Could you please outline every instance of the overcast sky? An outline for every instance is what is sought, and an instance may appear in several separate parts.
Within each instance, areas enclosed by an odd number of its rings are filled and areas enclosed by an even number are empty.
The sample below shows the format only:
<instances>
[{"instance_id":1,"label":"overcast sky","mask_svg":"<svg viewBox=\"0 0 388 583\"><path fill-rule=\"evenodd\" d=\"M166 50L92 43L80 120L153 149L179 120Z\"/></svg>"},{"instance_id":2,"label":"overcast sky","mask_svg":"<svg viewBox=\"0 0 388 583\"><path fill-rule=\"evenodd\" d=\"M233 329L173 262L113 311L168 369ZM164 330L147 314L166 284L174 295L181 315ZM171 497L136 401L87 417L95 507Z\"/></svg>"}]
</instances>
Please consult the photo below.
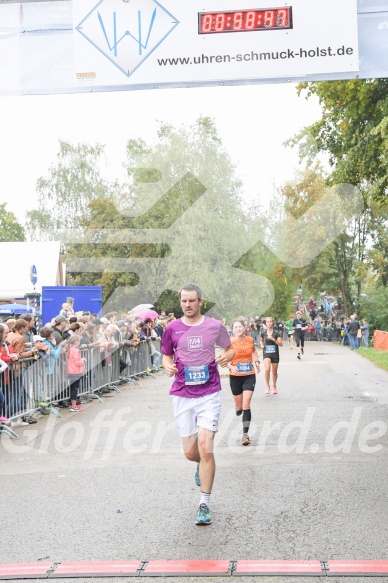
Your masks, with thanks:
<instances>
[{"instance_id":1,"label":"overcast sky","mask_svg":"<svg viewBox=\"0 0 388 583\"><path fill-rule=\"evenodd\" d=\"M124 179L121 165L125 158L125 144L128 139L141 137L147 141L156 139L157 119L175 125L192 123L202 115L214 117L221 138L238 168L238 172L244 183L244 197L248 200L258 199L266 204L274 191L274 183L279 184L292 177L298 165L297 151L283 147L283 142L300 130L320 118L321 110L317 100L298 97L294 84L247 86L110 92L104 93L14 97L0 97L2 116L0 139L0 199L7 202L7 209L15 213L19 221L24 221L26 211L37 207L35 189L37 178L46 175L51 164L55 163L58 150L58 140L65 140L75 144L80 142L93 144L97 142L105 144L110 166L108 176Z\"/></svg>"}]
</instances>

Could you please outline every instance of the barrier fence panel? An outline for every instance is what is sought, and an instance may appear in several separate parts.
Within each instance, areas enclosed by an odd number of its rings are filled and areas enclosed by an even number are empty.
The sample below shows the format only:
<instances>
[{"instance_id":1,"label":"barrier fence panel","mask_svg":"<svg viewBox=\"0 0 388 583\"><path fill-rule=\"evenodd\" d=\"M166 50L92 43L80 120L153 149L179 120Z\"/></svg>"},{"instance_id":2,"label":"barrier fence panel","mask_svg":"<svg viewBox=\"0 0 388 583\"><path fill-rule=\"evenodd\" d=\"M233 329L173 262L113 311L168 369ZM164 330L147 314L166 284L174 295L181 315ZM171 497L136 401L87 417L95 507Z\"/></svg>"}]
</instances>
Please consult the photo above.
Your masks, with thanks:
<instances>
[{"instance_id":1,"label":"barrier fence panel","mask_svg":"<svg viewBox=\"0 0 388 583\"><path fill-rule=\"evenodd\" d=\"M10 363L7 369L0 374L0 385L5 396L4 411L0 413L10 419L15 420L23 416L30 416L44 409L53 410L52 405L70 401L70 381L67 372L66 353L62 352L56 361L42 358L38 360L32 358L21 361ZM116 389L116 385L131 378L148 374L153 367L149 345L145 342L141 342L137 347L118 346L112 351L100 350L100 348L81 348L81 356L85 359L84 370L79 382L78 396L87 397L100 391ZM160 353L160 342L154 342L156 351Z\"/></svg>"}]
</instances>

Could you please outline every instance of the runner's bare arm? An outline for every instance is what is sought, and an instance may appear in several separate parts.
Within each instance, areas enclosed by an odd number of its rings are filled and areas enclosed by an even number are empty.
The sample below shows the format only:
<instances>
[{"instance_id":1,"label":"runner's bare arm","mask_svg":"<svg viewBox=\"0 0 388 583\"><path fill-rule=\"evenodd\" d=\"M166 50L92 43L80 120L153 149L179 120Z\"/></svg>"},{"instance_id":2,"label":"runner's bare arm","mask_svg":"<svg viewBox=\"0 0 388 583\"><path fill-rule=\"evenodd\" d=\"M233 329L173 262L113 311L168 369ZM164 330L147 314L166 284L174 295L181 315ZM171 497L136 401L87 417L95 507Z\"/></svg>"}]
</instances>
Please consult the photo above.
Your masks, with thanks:
<instances>
[{"instance_id":1,"label":"runner's bare arm","mask_svg":"<svg viewBox=\"0 0 388 583\"><path fill-rule=\"evenodd\" d=\"M169 376L170 377L175 375L178 371L178 370L174 362L173 356L167 355L163 355L162 363L168 377Z\"/></svg>"},{"instance_id":2,"label":"runner's bare arm","mask_svg":"<svg viewBox=\"0 0 388 583\"><path fill-rule=\"evenodd\" d=\"M257 350L255 349L252 354L252 360L256 367L257 372L260 372L260 362L258 357Z\"/></svg>"},{"instance_id":3,"label":"runner's bare arm","mask_svg":"<svg viewBox=\"0 0 388 583\"><path fill-rule=\"evenodd\" d=\"M234 358L235 354L235 352L231 345L229 348L225 349L224 353L223 353L216 357L216 362L222 367L227 367L228 362L229 362Z\"/></svg>"},{"instance_id":4,"label":"runner's bare arm","mask_svg":"<svg viewBox=\"0 0 388 583\"><path fill-rule=\"evenodd\" d=\"M282 346L282 338L280 336L277 338L276 339L272 336L270 336L266 337L270 340L274 341L278 346Z\"/></svg>"}]
</instances>

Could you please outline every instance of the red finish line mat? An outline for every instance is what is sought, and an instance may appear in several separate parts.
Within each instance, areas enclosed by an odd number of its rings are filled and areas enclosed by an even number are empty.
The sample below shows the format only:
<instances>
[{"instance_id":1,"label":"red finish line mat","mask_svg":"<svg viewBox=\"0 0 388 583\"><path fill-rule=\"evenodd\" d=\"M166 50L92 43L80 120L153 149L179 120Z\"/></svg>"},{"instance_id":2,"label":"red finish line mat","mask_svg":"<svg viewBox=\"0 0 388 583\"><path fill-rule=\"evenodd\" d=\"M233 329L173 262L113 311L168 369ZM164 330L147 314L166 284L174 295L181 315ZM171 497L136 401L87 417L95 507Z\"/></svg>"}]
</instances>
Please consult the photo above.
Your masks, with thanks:
<instances>
[{"instance_id":1,"label":"red finish line mat","mask_svg":"<svg viewBox=\"0 0 388 583\"><path fill-rule=\"evenodd\" d=\"M380 576L388 576L388 561L374 561L370 560L362 561L352 561L330 560L327 563L327 575L330 576Z\"/></svg>"},{"instance_id":2,"label":"red finish line mat","mask_svg":"<svg viewBox=\"0 0 388 583\"><path fill-rule=\"evenodd\" d=\"M142 576L210 576L227 576L231 574L231 561L225 560L212 561L208 560L187 561L181 560L171 560L169 561L150 561L145 565L144 569L141 573Z\"/></svg>"},{"instance_id":3,"label":"red finish line mat","mask_svg":"<svg viewBox=\"0 0 388 583\"><path fill-rule=\"evenodd\" d=\"M0 580L33 579L92 577L167 577L220 576L224 577L231 576L293 576L306 577L317 576L355 577L360 576L388 577L388 561L353 561L337 560L321 561L313 560L307 561L285 560L162 560L141 561L136 559L126 561L79 561L69 562L0 564Z\"/></svg>"},{"instance_id":4,"label":"red finish line mat","mask_svg":"<svg viewBox=\"0 0 388 583\"><path fill-rule=\"evenodd\" d=\"M285 576L289 575L296 576L320 576L325 575L325 571L320 561L267 560L257 561L248 560L246 561L237 561L236 567L233 571L233 576L240 576L281 575Z\"/></svg>"},{"instance_id":5,"label":"red finish line mat","mask_svg":"<svg viewBox=\"0 0 388 583\"><path fill-rule=\"evenodd\" d=\"M30 563L8 564L0 564L0 579L20 579L47 578L47 573L52 567L52 563L39 563Z\"/></svg>"},{"instance_id":6,"label":"red finish line mat","mask_svg":"<svg viewBox=\"0 0 388 583\"><path fill-rule=\"evenodd\" d=\"M137 576L142 565L141 561L97 561L75 562L63 562L55 566L55 568L49 574L49 578L68 577L79 577L114 576L118 577L123 576Z\"/></svg>"}]
</instances>

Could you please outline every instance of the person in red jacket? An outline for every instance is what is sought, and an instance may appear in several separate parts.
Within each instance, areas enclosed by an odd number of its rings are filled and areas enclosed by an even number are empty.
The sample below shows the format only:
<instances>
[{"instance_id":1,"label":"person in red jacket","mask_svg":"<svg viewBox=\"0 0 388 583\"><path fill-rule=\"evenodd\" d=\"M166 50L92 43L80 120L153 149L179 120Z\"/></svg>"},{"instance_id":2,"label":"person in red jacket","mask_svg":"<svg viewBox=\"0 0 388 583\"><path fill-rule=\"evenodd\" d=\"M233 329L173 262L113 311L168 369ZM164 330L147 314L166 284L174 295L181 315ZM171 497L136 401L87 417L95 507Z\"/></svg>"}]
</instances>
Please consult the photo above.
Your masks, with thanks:
<instances>
[{"instance_id":1,"label":"person in red jacket","mask_svg":"<svg viewBox=\"0 0 388 583\"><path fill-rule=\"evenodd\" d=\"M69 340L70 347L67 352L66 357L67 367L67 371L70 382L70 390L71 406L69 410L75 412L83 411L82 407L76 404L79 385L84 372L85 358L82 358L79 348L80 344L80 339L78 335L72 335Z\"/></svg>"},{"instance_id":2,"label":"person in red jacket","mask_svg":"<svg viewBox=\"0 0 388 583\"><path fill-rule=\"evenodd\" d=\"M12 394L11 387L14 383L10 383L11 380L10 375L12 375L12 363L18 360L18 356L15 352L13 346L6 340L9 333L9 327L5 324L0 324L0 359L7 367L0 376L0 423L9 423L9 418L2 415L4 406L5 403L7 410L7 415L12 417L13 409L17 407L16 399L14 394ZM4 393L5 391L6 399Z\"/></svg>"}]
</instances>

